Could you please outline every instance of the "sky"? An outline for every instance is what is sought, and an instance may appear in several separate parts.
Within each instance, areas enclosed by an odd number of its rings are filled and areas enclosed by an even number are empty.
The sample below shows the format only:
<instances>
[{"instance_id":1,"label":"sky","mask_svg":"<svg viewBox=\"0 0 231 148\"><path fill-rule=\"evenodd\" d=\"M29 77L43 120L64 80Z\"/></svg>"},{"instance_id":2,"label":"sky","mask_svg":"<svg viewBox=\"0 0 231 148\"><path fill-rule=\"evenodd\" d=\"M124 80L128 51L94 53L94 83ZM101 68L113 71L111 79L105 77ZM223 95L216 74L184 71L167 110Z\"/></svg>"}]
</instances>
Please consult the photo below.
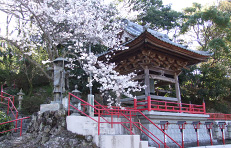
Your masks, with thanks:
<instances>
[{"instance_id":1,"label":"sky","mask_svg":"<svg viewBox=\"0 0 231 148\"><path fill-rule=\"evenodd\" d=\"M202 4L202 6L207 5L211 5L218 2L220 0L162 0L164 5L171 4L172 4L172 9L178 11L180 11L184 8L192 6L192 3L195 2Z\"/></svg>"}]
</instances>

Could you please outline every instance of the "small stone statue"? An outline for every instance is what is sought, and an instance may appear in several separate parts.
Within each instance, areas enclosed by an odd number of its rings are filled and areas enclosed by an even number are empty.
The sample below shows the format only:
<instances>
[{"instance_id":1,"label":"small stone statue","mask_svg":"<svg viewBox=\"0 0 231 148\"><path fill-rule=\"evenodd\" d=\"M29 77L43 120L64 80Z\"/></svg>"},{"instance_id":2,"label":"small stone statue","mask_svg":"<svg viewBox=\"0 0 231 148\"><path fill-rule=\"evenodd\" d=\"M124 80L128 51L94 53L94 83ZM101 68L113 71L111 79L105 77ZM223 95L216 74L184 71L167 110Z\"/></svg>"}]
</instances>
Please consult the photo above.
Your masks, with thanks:
<instances>
[{"instance_id":1,"label":"small stone statue","mask_svg":"<svg viewBox=\"0 0 231 148\"><path fill-rule=\"evenodd\" d=\"M23 95L25 95L22 91L22 90L21 88L19 93L16 94L20 97L18 97L19 103L18 111L19 110L21 110L22 101L23 99Z\"/></svg>"}]
</instances>

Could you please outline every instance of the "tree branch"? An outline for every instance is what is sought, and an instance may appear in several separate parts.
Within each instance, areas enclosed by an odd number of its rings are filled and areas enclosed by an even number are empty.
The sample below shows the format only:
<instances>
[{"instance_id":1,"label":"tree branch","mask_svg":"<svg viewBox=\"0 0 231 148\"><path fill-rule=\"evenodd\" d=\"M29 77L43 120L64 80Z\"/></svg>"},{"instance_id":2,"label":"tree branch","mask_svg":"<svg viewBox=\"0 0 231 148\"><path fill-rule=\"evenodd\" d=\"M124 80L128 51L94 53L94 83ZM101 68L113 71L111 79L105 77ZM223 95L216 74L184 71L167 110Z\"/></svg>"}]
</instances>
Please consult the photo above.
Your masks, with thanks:
<instances>
[{"instance_id":1,"label":"tree branch","mask_svg":"<svg viewBox=\"0 0 231 148\"><path fill-rule=\"evenodd\" d=\"M14 46L18 49L19 49L18 54L23 55L25 56L27 60L33 64L40 69L43 73L49 80L53 80L53 79L44 69L41 65L32 59L27 55L25 55L23 51L20 46L21 45L19 45L15 42L9 39L4 38L0 36L0 40L4 40L8 42Z\"/></svg>"}]
</instances>

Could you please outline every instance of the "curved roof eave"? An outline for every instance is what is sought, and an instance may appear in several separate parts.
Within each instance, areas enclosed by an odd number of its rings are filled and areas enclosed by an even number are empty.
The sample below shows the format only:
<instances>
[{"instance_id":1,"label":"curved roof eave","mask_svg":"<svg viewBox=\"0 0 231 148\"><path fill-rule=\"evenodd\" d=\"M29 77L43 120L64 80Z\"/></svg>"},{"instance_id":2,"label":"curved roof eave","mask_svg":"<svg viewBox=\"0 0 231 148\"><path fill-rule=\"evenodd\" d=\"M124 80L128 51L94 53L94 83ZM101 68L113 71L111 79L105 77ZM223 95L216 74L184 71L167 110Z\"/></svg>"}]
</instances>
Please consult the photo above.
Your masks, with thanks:
<instances>
[{"instance_id":1,"label":"curved roof eave","mask_svg":"<svg viewBox=\"0 0 231 148\"><path fill-rule=\"evenodd\" d=\"M146 30L152 35L160 40L170 44L184 49L201 55L206 56L210 56L213 54L211 53L206 51L202 51L194 50L187 48L186 47L182 45L171 41L166 34L163 34L153 30L149 29ZM138 37L140 35L145 31L143 26L137 24L130 21L128 21L127 24L124 29L129 33L134 36ZM132 41L131 39L130 43ZM137 38L133 39L134 40Z\"/></svg>"}]
</instances>

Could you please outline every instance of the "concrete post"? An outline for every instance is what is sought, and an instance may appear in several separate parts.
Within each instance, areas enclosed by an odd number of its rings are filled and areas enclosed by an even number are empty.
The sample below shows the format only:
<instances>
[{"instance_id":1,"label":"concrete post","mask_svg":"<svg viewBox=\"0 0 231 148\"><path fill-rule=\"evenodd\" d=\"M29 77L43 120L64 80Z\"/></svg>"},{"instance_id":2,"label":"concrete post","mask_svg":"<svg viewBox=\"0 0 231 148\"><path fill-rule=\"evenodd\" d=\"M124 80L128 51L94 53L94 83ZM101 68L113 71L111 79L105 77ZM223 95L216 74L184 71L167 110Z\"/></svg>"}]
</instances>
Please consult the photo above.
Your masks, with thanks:
<instances>
[{"instance_id":1,"label":"concrete post","mask_svg":"<svg viewBox=\"0 0 231 148\"><path fill-rule=\"evenodd\" d=\"M94 105L94 95L92 95L88 94L88 103L92 105L93 107ZM90 106L89 105L88 110L89 116L93 117L94 115L94 108Z\"/></svg>"},{"instance_id":2,"label":"concrete post","mask_svg":"<svg viewBox=\"0 0 231 148\"><path fill-rule=\"evenodd\" d=\"M231 122L229 122L227 126L228 136L229 139L231 139Z\"/></svg>"},{"instance_id":3,"label":"concrete post","mask_svg":"<svg viewBox=\"0 0 231 148\"><path fill-rule=\"evenodd\" d=\"M217 123L214 124L213 133L213 138L215 139L219 139L219 128L217 124Z\"/></svg>"}]
</instances>

